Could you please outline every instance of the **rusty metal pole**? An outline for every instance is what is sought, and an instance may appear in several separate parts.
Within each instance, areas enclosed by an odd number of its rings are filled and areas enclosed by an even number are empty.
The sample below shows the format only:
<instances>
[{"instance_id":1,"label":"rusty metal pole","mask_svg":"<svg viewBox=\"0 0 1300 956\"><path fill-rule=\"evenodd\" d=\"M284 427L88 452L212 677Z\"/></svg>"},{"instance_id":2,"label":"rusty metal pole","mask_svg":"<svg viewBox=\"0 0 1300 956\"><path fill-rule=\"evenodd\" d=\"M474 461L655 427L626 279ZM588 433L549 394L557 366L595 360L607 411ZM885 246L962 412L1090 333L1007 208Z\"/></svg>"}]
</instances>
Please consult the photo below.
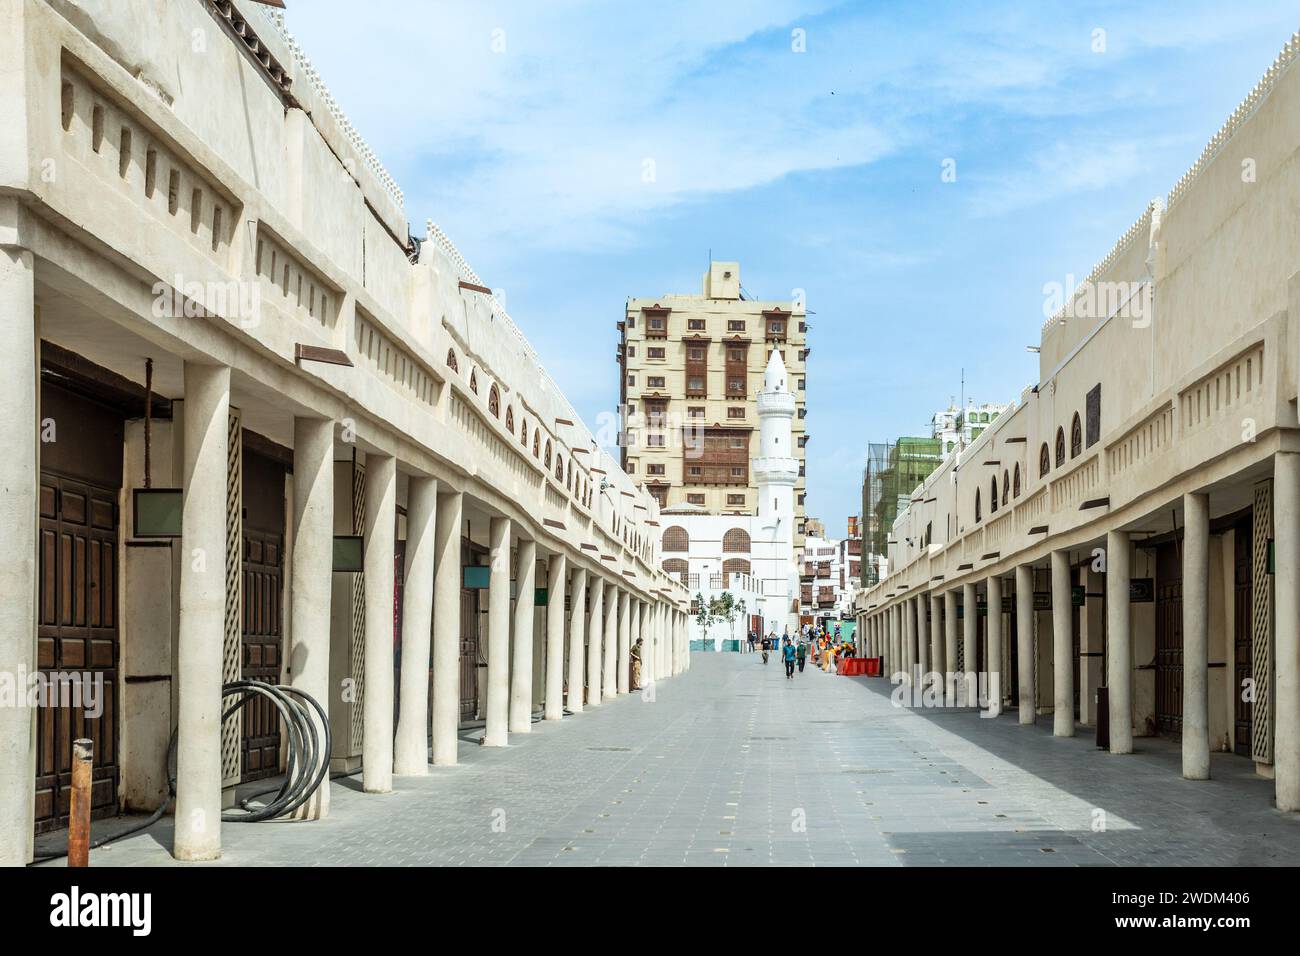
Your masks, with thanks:
<instances>
[{"instance_id":1,"label":"rusty metal pole","mask_svg":"<svg viewBox=\"0 0 1300 956\"><path fill-rule=\"evenodd\" d=\"M71 790L68 841L68 867L87 867L90 841L90 819L93 752L93 742L88 739L78 739L73 742L72 782Z\"/></svg>"}]
</instances>

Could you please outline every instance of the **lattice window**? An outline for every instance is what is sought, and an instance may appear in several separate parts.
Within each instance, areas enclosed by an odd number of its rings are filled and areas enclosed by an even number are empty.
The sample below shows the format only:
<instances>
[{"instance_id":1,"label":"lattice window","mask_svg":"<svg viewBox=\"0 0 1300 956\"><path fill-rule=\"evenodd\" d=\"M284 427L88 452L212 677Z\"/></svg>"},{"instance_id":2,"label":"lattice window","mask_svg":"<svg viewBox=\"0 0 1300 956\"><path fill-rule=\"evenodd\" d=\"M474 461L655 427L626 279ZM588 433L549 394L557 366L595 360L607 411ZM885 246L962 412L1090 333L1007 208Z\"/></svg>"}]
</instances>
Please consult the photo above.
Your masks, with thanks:
<instances>
[{"instance_id":1,"label":"lattice window","mask_svg":"<svg viewBox=\"0 0 1300 956\"><path fill-rule=\"evenodd\" d=\"M1006 506L1009 500L1010 486L1009 473L1004 469L1002 485L1002 505Z\"/></svg>"},{"instance_id":2,"label":"lattice window","mask_svg":"<svg viewBox=\"0 0 1300 956\"><path fill-rule=\"evenodd\" d=\"M490 388L488 400L488 408L490 413L495 417L499 417L499 413L500 409L499 404L500 400L498 388L494 383Z\"/></svg>"},{"instance_id":3,"label":"lattice window","mask_svg":"<svg viewBox=\"0 0 1300 956\"><path fill-rule=\"evenodd\" d=\"M454 349L449 349L447 356L446 364L452 372L458 372L458 361Z\"/></svg>"},{"instance_id":4,"label":"lattice window","mask_svg":"<svg viewBox=\"0 0 1300 956\"><path fill-rule=\"evenodd\" d=\"M471 374L470 385L470 389L474 394L478 394L478 387L477 383L476 372L472 370Z\"/></svg>"},{"instance_id":5,"label":"lattice window","mask_svg":"<svg viewBox=\"0 0 1300 956\"><path fill-rule=\"evenodd\" d=\"M722 540L722 549L724 553L749 553L751 549L751 542L750 537L744 529L732 528L725 533Z\"/></svg>"},{"instance_id":6,"label":"lattice window","mask_svg":"<svg viewBox=\"0 0 1300 956\"><path fill-rule=\"evenodd\" d=\"M1065 463L1066 457L1066 447L1064 429L1059 427L1056 434L1055 451L1055 465L1059 468Z\"/></svg>"},{"instance_id":7,"label":"lattice window","mask_svg":"<svg viewBox=\"0 0 1300 956\"><path fill-rule=\"evenodd\" d=\"M678 575L684 582L689 570L688 562L684 559L674 558L672 559L667 559L662 562L662 568L665 572L674 575Z\"/></svg>"},{"instance_id":8,"label":"lattice window","mask_svg":"<svg viewBox=\"0 0 1300 956\"><path fill-rule=\"evenodd\" d=\"M980 491L977 487L975 494L974 509L974 520L977 524L981 519L982 515L981 510L981 500Z\"/></svg>"},{"instance_id":9,"label":"lattice window","mask_svg":"<svg viewBox=\"0 0 1300 956\"><path fill-rule=\"evenodd\" d=\"M1017 463L1014 467L1013 478L1013 497L1018 498L1021 492L1021 477L1019 464Z\"/></svg>"},{"instance_id":10,"label":"lattice window","mask_svg":"<svg viewBox=\"0 0 1300 956\"><path fill-rule=\"evenodd\" d=\"M996 476L991 478L990 491L990 514L996 513L998 509L999 501L997 482Z\"/></svg>"},{"instance_id":11,"label":"lattice window","mask_svg":"<svg viewBox=\"0 0 1300 956\"><path fill-rule=\"evenodd\" d=\"M514 417L512 408L508 407L506 413L505 423L507 429L512 435L514 431Z\"/></svg>"},{"instance_id":12,"label":"lattice window","mask_svg":"<svg viewBox=\"0 0 1300 956\"><path fill-rule=\"evenodd\" d=\"M663 552L685 552L689 550L689 534L685 529L679 526L672 526L664 531L662 548Z\"/></svg>"},{"instance_id":13,"label":"lattice window","mask_svg":"<svg viewBox=\"0 0 1300 956\"><path fill-rule=\"evenodd\" d=\"M1080 416L1076 412L1072 419L1070 445L1070 455L1072 459L1082 453L1083 441L1082 426Z\"/></svg>"},{"instance_id":14,"label":"lattice window","mask_svg":"<svg viewBox=\"0 0 1300 956\"><path fill-rule=\"evenodd\" d=\"M552 456L552 446L550 440L548 440L545 446L545 450L543 459L544 467L549 470L551 468Z\"/></svg>"},{"instance_id":15,"label":"lattice window","mask_svg":"<svg viewBox=\"0 0 1300 956\"><path fill-rule=\"evenodd\" d=\"M1251 750L1253 760L1272 765L1274 745L1273 727L1274 719L1272 622L1273 614L1272 588L1268 570L1268 542L1273 536L1273 482L1265 481L1255 486L1252 516L1252 641L1251 650L1255 695L1252 711Z\"/></svg>"},{"instance_id":16,"label":"lattice window","mask_svg":"<svg viewBox=\"0 0 1300 956\"><path fill-rule=\"evenodd\" d=\"M746 559L729 559L723 562L722 570L724 575L737 573L750 574L750 562Z\"/></svg>"}]
</instances>

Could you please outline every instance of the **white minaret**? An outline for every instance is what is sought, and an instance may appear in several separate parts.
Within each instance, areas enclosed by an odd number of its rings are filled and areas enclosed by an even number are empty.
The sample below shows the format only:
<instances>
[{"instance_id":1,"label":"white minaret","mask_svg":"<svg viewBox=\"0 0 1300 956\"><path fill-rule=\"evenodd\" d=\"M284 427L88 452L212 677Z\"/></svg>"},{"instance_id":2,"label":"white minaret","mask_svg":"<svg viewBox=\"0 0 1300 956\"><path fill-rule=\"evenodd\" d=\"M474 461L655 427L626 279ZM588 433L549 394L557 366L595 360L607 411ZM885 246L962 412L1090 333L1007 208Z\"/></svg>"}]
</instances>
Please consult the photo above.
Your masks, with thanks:
<instances>
[{"instance_id":1,"label":"white minaret","mask_svg":"<svg viewBox=\"0 0 1300 956\"><path fill-rule=\"evenodd\" d=\"M792 634L798 630L798 613L791 610L797 571L794 561L793 540L794 516L794 487L798 478L799 464L792 447L792 422L796 412L795 396L788 386L787 372L779 350L773 349L765 372L763 389L757 394L757 412L760 424L759 455L751 462L758 489L758 526L763 531L755 543L754 555L757 573L764 579L765 598L764 617L767 628L781 634L786 628Z\"/></svg>"},{"instance_id":2,"label":"white minaret","mask_svg":"<svg viewBox=\"0 0 1300 956\"><path fill-rule=\"evenodd\" d=\"M757 394L757 412L760 424L760 454L753 462L753 470L758 489L758 514L765 524L775 519L792 526L794 513L793 490L798 477L798 461L792 449L792 421L796 411L795 397L788 387L786 370L779 350L774 348L765 371L763 389Z\"/></svg>"}]
</instances>

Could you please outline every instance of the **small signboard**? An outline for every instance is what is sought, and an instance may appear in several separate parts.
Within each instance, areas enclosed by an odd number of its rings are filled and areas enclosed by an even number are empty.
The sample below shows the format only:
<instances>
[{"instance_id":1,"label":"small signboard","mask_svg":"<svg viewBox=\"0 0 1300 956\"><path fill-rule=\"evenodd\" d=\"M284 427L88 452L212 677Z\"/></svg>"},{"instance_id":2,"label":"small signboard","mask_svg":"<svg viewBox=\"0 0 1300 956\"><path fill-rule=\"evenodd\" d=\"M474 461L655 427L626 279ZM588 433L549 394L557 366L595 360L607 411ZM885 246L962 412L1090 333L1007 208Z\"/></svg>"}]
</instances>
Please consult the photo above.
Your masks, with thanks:
<instances>
[{"instance_id":1,"label":"small signboard","mask_svg":"<svg viewBox=\"0 0 1300 956\"><path fill-rule=\"evenodd\" d=\"M140 538L177 538L181 536L182 524L182 489L166 488L138 488L133 490L133 536Z\"/></svg>"},{"instance_id":2,"label":"small signboard","mask_svg":"<svg viewBox=\"0 0 1300 956\"><path fill-rule=\"evenodd\" d=\"M1154 603L1154 585L1153 578L1132 578L1130 582L1129 595L1131 603Z\"/></svg>"},{"instance_id":3,"label":"small signboard","mask_svg":"<svg viewBox=\"0 0 1300 956\"><path fill-rule=\"evenodd\" d=\"M488 589L490 580L490 567L485 565L471 565L463 567L463 589Z\"/></svg>"},{"instance_id":4,"label":"small signboard","mask_svg":"<svg viewBox=\"0 0 1300 956\"><path fill-rule=\"evenodd\" d=\"M1035 591L1033 595L1033 607L1035 611L1048 611L1052 610L1052 595L1050 591Z\"/></svg>"},{"instance_id":5,"label":"small signboard","mask_svg":"<svg viewBox=\"0 0 1300 956\"><path fill-rule=\"evenodd\" d=\"M1073 585L1071 589L1071 602L1073 607L1080 607L1084 606L1086 597L1086 590L1084 585Z\"/></svg>"},{"instance_id":6,"label":"small signboard","mask_svg":"<svg viewBox=\"0 0 1300 956\"><path fill-rule=\"evenodd\" d=\"M335 535L333 539L333 558L332 569L336 572L362 572L364 568L363 545L363 538L359 535Z\"/></svg>"}]
</instances>

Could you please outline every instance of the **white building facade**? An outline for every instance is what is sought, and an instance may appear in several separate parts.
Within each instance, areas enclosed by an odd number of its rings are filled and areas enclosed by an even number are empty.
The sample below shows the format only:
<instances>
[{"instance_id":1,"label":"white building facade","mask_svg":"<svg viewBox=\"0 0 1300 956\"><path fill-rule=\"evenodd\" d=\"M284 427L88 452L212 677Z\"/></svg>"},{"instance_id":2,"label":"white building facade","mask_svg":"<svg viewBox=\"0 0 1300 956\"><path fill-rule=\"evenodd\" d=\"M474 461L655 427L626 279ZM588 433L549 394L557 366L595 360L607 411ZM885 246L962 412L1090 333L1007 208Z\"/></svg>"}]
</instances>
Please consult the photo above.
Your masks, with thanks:
<instances>
[{"instance_id":1,"label":"white building facade","mask_svg":"<svg viewBox=\"0 0 1300 956\"><path fill-rule=\"evenodd\" d=\"M967 447L987 428L1013 406L990 403L976 404L968 401L964 409L952 404L932 417L932 437L941 441L941 453L946 456Z\"/></svg>"},{"instance_id":2,"label":"white building facade","mask_svg":"<svg viewBox=\"0 0 1300 956\"><path fill-rule=\"evenodd\" d=\"M795 397L779 350L772 349L764 374L763 387L756 400L759 423L759 455L750 462L757 482L757 515L708 515L686 504L661 510L663 570L683 581L693 602L698 595L707 603L715 594L730 590L735 600L745 600L746 622L736 626L734 637L741 638L752 629L762 633L795 633L798 619L794 603L794 530L795 524L794 489L799 477L799 460L792 452L792 422L796 413ZM730 626L714 626L705 637L695 625L691 638L704 642L733 638Z\"/></svg>"}]
</instances>

